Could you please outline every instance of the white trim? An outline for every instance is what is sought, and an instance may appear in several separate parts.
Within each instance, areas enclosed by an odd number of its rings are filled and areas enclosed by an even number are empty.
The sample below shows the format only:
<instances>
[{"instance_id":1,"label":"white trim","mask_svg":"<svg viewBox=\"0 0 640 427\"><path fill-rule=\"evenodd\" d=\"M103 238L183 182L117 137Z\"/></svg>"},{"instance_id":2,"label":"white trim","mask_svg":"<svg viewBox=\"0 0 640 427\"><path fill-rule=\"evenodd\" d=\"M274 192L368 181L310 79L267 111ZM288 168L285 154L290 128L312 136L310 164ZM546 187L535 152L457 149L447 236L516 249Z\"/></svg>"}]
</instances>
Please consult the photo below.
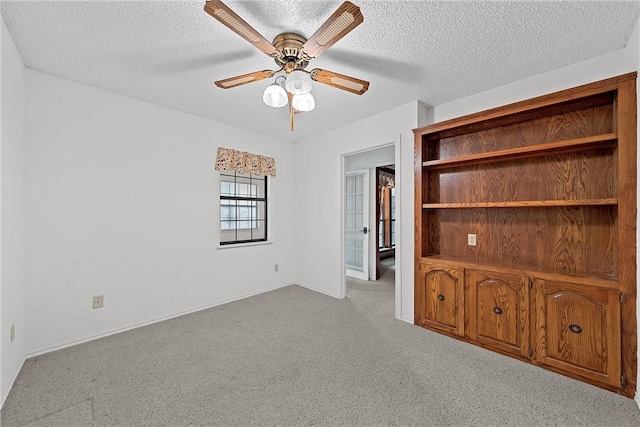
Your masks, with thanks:
<instances>
[{"instance_id":1,"label":"white trim","mask_svg":"<svg viewBox=\"0 0 640 427\"><path fill-rule=\"evenodd\" d=\"M345 257L345 216L344 212L345 206L345 197L346 185L345 181L346 171L346 154L341 154L341 173L339 181L340 182L339 203L340 227L340 239L339 260L338 264L340 267L340 283L339 294L337 298L342 299L346 297L346 280Z\"/></svg>"},{"instance_id":2,"label":"white trim","mask_svg":"<svg viewBox=\"0 0 640 427\"><path fill-rule=\"evenodd\" d=\"M402 250L402 226L403 224L401 216L402 211L403 195L401 181L402 174L401 155L401 149L402 135L399 134L395 143L394 161L395 175L396 176L395 183L395 225L396 229L395 234L396 239L395 244L395 315L396 319L402 319L402 261L403 257Z\"/></svg>"},{"instance_id":3,"label":"white trim","mask_svg":"<svg viewBox=\"0 0 640 427\"><path fill-rule=\"evenodd\" d=\"M87 342L146 326L193 313L211 308L271 291L289 286L296 285L295 283L288 283L279 285L225 300L211 304L169 315L117 329L112 330L85 338L69 342L59 345L27 353L25 358L30 358Z\"/></svg>"},{"instance_id":4,"label":"white trim","mask_svg":"<svg viewBox=\"0 0 640 427\"><path fill-rule=\"evenodd\" d=\"M406 318L402 317L398 317L397 319L404 322L408 323L412 325L415 325L414 321L411 319Z\"/></svg>"},{"instance_id":5,"label":"white trim","mask_svg":"<svg viewBox=\"0 0 640 427\"><path fill-rule=\"evenodd\" d=\"M273 244L273 241L262 241L258 242L239 243L235 244L219 245L217 247L218 250L236 248L243 247L256 246L269 245Z\"/></svg>"},{"instance_id":6,"label":"white trim","mask_svg":"<svg viewBox=\"0 0 640 427\"><path fill-rule=\"evenodd\" d=\"M378 162L380 163L375 163L371 166L373 166L373 168L384 167L388 167L389 165L389 163L387 162ZM394 144L387 144L389 146ZM380 147L378 148L384 148L384 146ZM394 168L395 166L395 159L394 161ZM395 156L395 153L394 154Z\"/></svg>"},{"instance_id":7,"label":"white trim","mask_svg":"<svg viewBox=\"0 0 640 427\"><path fill-rule=\"evenodd\" d=\"M324 290L321 290L312 286L297 282L298 283L294 283L299 286L315 292L319 293L338 299L344 299L345 297L346 296L341 296L328 292Z\"/></svg>"}]
</instances>

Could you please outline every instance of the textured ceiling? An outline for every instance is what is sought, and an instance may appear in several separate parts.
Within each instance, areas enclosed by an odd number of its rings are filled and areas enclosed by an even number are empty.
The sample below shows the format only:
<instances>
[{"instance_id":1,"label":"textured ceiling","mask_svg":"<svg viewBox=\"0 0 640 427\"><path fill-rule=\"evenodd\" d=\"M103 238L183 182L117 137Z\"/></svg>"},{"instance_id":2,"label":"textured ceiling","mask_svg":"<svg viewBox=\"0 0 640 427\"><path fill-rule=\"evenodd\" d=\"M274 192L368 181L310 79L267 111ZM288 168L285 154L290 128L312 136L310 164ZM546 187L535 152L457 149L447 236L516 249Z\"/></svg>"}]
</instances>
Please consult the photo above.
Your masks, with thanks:
<instances>
[{"instance_id":1,"label":"textured ceiling","mask_svg":"<svg viewBox=\"0 0 640 427\"><path fill-rule=\"evenodd\" d=\"M314 82L315 111L297 115L295 132L289 132L287 109L272 109L262 104L262 91L271 82L267 80L225 90L214 87L213 81L264 69L276 69L274 61L204 12L203 1L44 1L2 1L2 14L26 67L288 141L296 142L416 99L427 105L436 105L622 48L626 43L640 12L640 2L602 1L516 1L500 2L384 1L352 0L363 12L364 22L313 62L308 68L322 68L370 81L370 90L361 97ZM309 37L343 1L237 1L227 0L226 4L270 41L283 31L291 31Z\"/></svg>"}]
</instances>

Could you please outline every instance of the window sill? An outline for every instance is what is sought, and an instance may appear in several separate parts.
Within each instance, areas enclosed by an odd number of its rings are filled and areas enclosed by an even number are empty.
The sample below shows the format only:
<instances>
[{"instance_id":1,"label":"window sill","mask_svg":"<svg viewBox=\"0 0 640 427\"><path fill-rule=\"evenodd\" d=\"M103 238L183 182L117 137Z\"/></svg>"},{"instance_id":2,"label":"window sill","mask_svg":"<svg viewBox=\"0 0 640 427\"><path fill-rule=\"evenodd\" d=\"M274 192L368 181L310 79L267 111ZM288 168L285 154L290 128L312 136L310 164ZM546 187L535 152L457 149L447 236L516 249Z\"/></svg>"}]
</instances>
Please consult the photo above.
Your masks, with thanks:
<instances>
[{"instance_id":1,"label":"window sill","mask_svg":"<svg viewBox=\"0 0 640 427\"><path fill-rule=\"evenodd\" d=\"M274 243L271 241L260 241L262 242L258 242L242 243L238 244L218 245L217 248L219 250L230 249L235 248L246 247L255 246L270 245Z\"/></svg>"}]
</instances>

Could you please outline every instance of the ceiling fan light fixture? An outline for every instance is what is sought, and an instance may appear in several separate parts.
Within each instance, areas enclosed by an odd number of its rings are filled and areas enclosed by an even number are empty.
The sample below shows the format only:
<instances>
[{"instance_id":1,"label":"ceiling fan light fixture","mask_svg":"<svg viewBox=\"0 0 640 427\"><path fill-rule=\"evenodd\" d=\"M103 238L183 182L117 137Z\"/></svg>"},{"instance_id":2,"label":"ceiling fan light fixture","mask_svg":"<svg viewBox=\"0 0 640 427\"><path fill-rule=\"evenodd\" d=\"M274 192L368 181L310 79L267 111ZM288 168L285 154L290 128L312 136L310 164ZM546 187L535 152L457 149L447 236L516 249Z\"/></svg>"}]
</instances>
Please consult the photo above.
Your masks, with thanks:
<instances>
[{"instance_id":1,"label":"ceiling fan light fixture","mask_svg":"<svg viewBox=\"0 0 640 427\"><path fill-rule=\"evenodd\" d=\"M281 108L286 106L288 101L286 92L279 83L273 83L266 88L263 94L263 102L267 105L273 108Z\"/></svg>"},{"instance_id":2,"label":"ceiling fan light fixture","mask_svg":"<svg viewBox=\"0 0 640 427\"><path fill-rule=\"evenodd\" d=\"M302 112L309 112L315 109L315 100L311 94L312 93L307 93L303 94L294 95L292 99L292 107L296 110Z\"/></svg>"},{"instance_id":3,"label":"ceiling fan light fixture","mask_svg":"<svg viewBox=\"0 0 640 427\"><path fill-rule=\"evenodd\" d=\"M287 76L285 86L288 92L294 95L302 95L310 93L312 88L312 81L309 75L305 72L301 70L295 70Z\"/></svg>"}]
</instances>

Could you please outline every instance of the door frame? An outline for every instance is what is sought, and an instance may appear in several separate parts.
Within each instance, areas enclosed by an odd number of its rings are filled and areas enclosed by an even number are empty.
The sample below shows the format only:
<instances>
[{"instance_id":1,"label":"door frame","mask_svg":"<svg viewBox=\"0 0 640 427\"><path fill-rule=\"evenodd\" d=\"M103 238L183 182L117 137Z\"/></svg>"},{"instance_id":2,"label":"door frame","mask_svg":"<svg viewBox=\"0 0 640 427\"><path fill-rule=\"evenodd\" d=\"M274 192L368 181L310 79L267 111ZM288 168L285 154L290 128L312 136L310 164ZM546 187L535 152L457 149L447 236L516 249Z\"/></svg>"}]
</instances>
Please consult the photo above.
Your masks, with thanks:
<instances>
[{"instance_id":1,"label":"door frame","mask_svg":"<svg viewBox=\"0 0 640 427\"><path fill-rule=\"evenodd\" d=\"M396 220L395 287L394 291L395 301L394 318L402 320L402 254L402 229L403 225L402 218L403 189L401 183L402 169L401 160L401 135L397 135L394 139L358 150L341 153L340 184L340 201L338 214L340 215L340 270L341 283L339 297L346 298L346 271L344 263L345 257L344 249L345 243L345 218L344 220L346 161L346 157L389 146L394 146L394 159L396 174L396 184L395 188L396 206ZM368 224L371 225L371 219Z\"/></svg>"}]
</instances>

